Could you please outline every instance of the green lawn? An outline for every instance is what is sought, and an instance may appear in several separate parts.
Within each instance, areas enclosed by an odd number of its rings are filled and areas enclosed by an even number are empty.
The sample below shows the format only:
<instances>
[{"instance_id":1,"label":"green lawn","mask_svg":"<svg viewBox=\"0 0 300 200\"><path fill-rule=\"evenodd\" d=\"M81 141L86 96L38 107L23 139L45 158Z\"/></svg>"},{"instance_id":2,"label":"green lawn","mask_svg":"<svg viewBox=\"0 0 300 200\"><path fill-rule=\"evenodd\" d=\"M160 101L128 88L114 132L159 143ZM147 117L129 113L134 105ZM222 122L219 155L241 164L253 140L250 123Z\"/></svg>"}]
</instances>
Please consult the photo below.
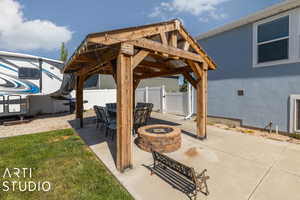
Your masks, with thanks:
<instances>
[{"instance_id":1,"label":"green lawn","mask_svg":"<svg viewBox=\"0 0 300 200\"><path fill-rule=\"evenodd\" d=\"M104 200L133 199L130 195L105 168L104 166L86 146L79 136L75 135L72 129L65 129L63 130L53 131L37 134L0 139L0 200L35 200L46 199L52 200L56 199L63 200ZM49 181L52 189L48 192L39 191L28 192L28 181L33 181L37 184ZM28 170L23 173L17 175L11 173L16 172L11 168L32 168L32 176L29 175ZM2 183L6 181L10 181L8 185L11 191L5 192L8 189ZM12 181L19 182L13 193L13 185ZM24 189L27 183L27 191L23 192L19 191L19 186ZM6 168L10 169L11 177L8 176ZM48 189L47 185L45 185L46 190ZM23 176L25 173L25 179ZM31 188L35 187L31 185Z\"/></svg>"}]
</instances>

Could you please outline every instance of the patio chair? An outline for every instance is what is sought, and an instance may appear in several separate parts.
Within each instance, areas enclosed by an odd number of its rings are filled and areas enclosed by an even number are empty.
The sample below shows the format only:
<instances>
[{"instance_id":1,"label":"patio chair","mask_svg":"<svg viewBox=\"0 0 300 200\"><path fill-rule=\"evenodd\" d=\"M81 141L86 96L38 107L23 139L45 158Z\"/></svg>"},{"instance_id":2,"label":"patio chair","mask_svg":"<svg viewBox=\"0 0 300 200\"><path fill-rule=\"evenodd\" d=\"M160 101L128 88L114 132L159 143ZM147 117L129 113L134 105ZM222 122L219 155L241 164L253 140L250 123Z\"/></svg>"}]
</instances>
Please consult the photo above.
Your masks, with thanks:
<instances>
[{"instance_id":1,"label":"patio chair","mask_svg":"<svg viewBox=\"0 0 300 200\"><path fill-rule=\"evenodd\" d=\"M137 131L137 129L144 125L147 117L148 109L147 107L139 107L141 108L136 108L134 112L134 117L133 130L133 134L136 135Z\"/></svg>"},{"instance_id":2,"label":"patio chair","mask_svg":"<svg viewBox=\"0 0 300 200\"><path fill-rule=\"evenodd\" d=\"M106 106L107 111L110 117L112 118L116 118L116 112L110 112L110 110L116 110L117 108L117 104L115 103L107 103Z\"/></svg>"},{"instance_id":3,"label":"patio chair","mask_svg":"<svg viewBox=\"0 0 300 200\"><path fill-rule=\"evenodd\" d=\"M101 115L99 111L98 106L94 105L94 107L93 105L94 111L96 115L96 129L99 128L99 124L101 124Z\"/></svg>"},{"instance_id":4,"label":"patio chair","mask_svg":"<svg viewBox=\"0 0 300 200\"><path fill-rule=\"evenodd\" d=\"M106 108L111 109L116 109L117 105L116 103L107 103L106 106Z\"/></svg>"},{"instance_id":5,"label":"patio chair","mask_svg":"<svg viewBox=\"0 0 300 200\"><path fill-rule=\"evenodd\" d=\"M98 123L97 126L98 129L98 125L101 124L104 126L105 130L105 134L106 138L109 134L111 135L111 139L113 140L116 133L116 121L112 119L109 118L105 107L98 106L94 106L95 111L96 113L97 119L96 123Z\"/></svg>"},{"instance_id":6,"label":"patio chair","mask_svg":"<svg viewBox=\"0 0 300 200\"><path fill-rule=\"evenodd\" d=\"M150 119L151 113L154 105L152 103L148 103L147 106L148 110L146 116L145 124L144 125L148 124L148 120Z\"/></svg>"},{"instance_id":7,"label":"patio chair","mask_svg":"<svg viewBox=\"0 0 300 200\"><path fill-rule=\"evenodd\" d=\"M151 113L154 105L151 103L138 102L136 108L141 108L146 107L148 110L146 117L146 120L145 120L143 125L146 125L147 124L149 119L150 119Z\"/></svg>"}]
</instances>

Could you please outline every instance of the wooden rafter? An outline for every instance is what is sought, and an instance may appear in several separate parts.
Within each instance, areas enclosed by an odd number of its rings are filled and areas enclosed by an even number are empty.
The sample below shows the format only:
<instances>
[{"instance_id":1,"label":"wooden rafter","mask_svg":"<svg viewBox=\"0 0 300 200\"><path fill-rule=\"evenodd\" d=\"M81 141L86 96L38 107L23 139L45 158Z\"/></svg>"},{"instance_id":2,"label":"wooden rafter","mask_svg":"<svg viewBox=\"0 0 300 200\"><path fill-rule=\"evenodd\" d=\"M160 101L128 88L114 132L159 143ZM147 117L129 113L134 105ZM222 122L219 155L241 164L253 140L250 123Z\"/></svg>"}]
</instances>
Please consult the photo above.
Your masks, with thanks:
<instances>
[{"instance_id":1,"label":"wooden rafter","mask_svg":"<svg viewBox=\"0 0 300 200\"><path fill-rule=\"evenodd\" d=\"M157 77L164 76L168 76L172 75L181 74L185 72L185 71L188 72L192 72L192 70L188 67L179 67L181 68L176 68L171 70L158 72L152 72L154 73L143 75L136 78L139 79L144 79Z\"/></svg>"},{"instance_id":2,"label":"wooden rafter","mask_svg":"<svg viewBox=\"0 0 300 200\"><path fill-rule=\"evenodd\" d=\"M168 32L173 31L178 29L179 27L178 23L180 23L180 22L176 20L170 23L162 23L154 25L141 27L124 29L108 32L102 33L90 34L88 37L88 42L94 43L98 43L102 44L109 45L113 44L130 40L135 40L139 38L143 38L159 34L162 32Z\"/></svg>"},{"instance_id":3,"label":"wooden rafter","mask_svg":"<svg viewBox=\"0 0 300 200\"><path fill-rule=\"evenodd\" d=\"M78 73L82 74L83 73L88 73L96 68L100 67L100 66L109 62L114 59L118 56L118 53L113 49L109 49L96 57L98 58L96 59L92 62L89 63L89 65L87 65L81 68Z\"/></svg>"},{"instance_id":4,"label":"wooden rafter","mask_svg":"<svg viewBox=\"0 0 300 200\"><path fill-rule=\"evenodd\" d=\"M173 66L168 63L153 62L149 61L142 61L140 64L140 65L152 68L158 68L158 69L166 71L166 70L170 70L174 69L174 66Z\"/></svg>"},{"instance_id":5,"label":"wooden rafter","mask_svg":"<svg viewBox=\"0 0 300 200\"><path fill-rule=\"evenodd\" d=\"M138 47L143 48L154 51L167 54L173 56L179 57L180 58L187 59L199 62L203 62L204 61L200 55L185 51L181 49L165 45L161 44L161 43L150 40L149 39L141 38L141 39L130 41L126 41L129 43L133 45Z\"/></svg>"},{"instance_id":6,"label":"wooden rafter","mask_svg":"<svg viewBox=\"0 0 300 200\"><path fill-rule=\"evenodd\" d=\"M190 45L204 60L210 67L212 69L216 69L216 65L213 61L200 46L196 40L188 34L186 30L182 27L182 28L178 30L179 33Z\"/></svg>"},{"instance_id":7,"label":"wooden rafter","mask_svg":"<svg viewBox=\"0 0 300 200\"><path fill-rule=\"evenodd\" d=\"M134 69L134 72L147 73L155 73L156 71L151 68L147 67L145 67L140 65Z\"/></svg>"}]
</instances>

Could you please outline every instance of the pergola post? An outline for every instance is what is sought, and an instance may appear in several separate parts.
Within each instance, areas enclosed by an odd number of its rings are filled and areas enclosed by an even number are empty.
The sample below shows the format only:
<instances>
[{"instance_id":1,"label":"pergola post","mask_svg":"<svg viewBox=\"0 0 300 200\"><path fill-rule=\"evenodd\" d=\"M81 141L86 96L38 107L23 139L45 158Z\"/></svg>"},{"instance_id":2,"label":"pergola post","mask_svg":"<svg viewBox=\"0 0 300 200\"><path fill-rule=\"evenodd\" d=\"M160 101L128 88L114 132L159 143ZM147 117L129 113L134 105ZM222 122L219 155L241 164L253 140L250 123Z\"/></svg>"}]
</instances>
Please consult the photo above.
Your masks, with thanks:
<instances>
[{"instance_id":1,"label":"pergola post","mask_svg":"<svg viewBox=\"0 0 300 200\"><path fill-rule=\"evenodd\" d=\"M80 121L80 128L84 127L83 126L83 94L84 78L82 75L77 75L76 82L76 121Z\"/></svg>"},{"instance_id":2,"label":"pergola post","mask_svg":"<svg viewBox=\"0 0 300 200\"><path fill-rule=\"evenodd\" d=\"M202 70L202 75L200 79L197 84L197 137L201 139L205 139L207 136L206 131L207 133L207 70Z\"/></svg>"},{"instance_id":3,"label":"pergola post","mask_svg":"<svg viewBox=\"0 0 300 200\"><path fill-rule=\"evenodd\" d=\"M121 52L117 59L117 119L117 153L116 157L117 169L122 172L127 168L132 168L132 132L133 100L133 71L131 65L131 56L126 55Z\"/></svg>"}]
</instances>

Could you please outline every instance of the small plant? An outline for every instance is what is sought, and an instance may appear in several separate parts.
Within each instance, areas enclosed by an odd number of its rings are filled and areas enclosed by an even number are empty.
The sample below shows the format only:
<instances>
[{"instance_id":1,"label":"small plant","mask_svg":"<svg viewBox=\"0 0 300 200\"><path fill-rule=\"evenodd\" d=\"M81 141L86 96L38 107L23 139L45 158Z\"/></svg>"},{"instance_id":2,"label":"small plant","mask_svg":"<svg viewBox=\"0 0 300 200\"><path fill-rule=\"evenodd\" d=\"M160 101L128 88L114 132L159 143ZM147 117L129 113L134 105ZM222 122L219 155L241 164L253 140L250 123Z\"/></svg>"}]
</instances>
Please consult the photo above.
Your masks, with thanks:
<instances>
[{"instance_id":1,"label":"small plant","mask_svg":"<svg viewBox=\"0 0 300 200\"><path fill-rule=\"evenodd\" d=\"M236 125L234 124L230 124L229 127L232 128L236 128Z\"/></svg>"},{"instance_id":2,"label":"small plant","mask_svg":"<svg viewBox=\"0 0 300 200\"><path fill-rule=\"evenodd\" d=\"M294 133L292 134L288 134L289 137L300 140L300 134L298 133Z\"/></svg>"},{"instance_id":3,"label":"small plant","mask_svg":"<svg viewBox=\"0 0 300 200\"><path fill-rule=\"evenodd\" d=\"M244 133L251 134L256 132L254 130L246 129L242 129L244 130L240 130Z\"/></svg>"}]
</instances>

